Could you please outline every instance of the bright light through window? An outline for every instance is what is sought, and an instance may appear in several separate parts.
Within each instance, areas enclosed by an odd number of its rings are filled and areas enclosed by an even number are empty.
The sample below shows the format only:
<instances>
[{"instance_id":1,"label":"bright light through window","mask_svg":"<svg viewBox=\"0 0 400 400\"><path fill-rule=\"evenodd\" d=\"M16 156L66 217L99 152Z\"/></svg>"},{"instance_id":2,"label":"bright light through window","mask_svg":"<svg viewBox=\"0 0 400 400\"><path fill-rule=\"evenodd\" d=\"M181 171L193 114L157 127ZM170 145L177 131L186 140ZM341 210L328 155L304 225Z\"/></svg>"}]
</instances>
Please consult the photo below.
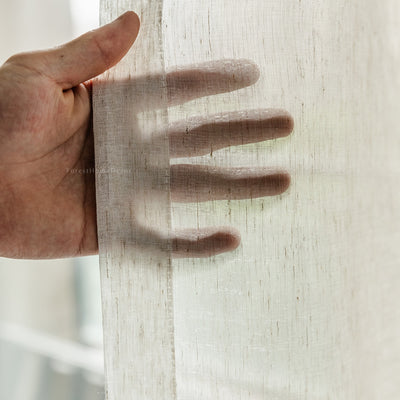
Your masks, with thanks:
<instances>
[{"instance_id":1,"label":"bright light through window","mask_svg":"<svg viewBox=\"0 0 400 400\"><path fill-rule=\"evenodd\" d=\"M70 0L71 13L73 26L73 32L74 36L80 35L99 26L99 0Z\"/></svg>"}]
</instances>

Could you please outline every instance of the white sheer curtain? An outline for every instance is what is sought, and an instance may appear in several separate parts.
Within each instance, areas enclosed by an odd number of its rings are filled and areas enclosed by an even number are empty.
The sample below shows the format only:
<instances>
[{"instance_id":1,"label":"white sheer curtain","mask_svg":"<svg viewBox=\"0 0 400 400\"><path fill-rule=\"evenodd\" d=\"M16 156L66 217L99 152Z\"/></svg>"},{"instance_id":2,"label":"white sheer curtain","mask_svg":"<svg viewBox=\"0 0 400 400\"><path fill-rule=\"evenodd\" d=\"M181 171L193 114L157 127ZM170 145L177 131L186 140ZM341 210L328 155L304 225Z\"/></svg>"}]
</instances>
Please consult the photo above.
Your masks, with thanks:
<instances>
[{"instance_id":1,"label":"white sheer curtain","mask_svg":"<svg viewBox=\"0 0 400 400\"><path fill-rule=\"evenodd\" d=\"M399 42L400 6L397 0L338 1L224 0L143 0L138 2L102 0L102 23L131 8L139 13L142 21L142 35L124 62L107 74L95 91L96 158L100 168L97 178L108 400L135 398L147 399L277 399L394 400L400 397L400 316L398 294L400 279L400 194L399 187L400 159L399 111L400 61ZM213 119L217 113L261 108L286 108L295 118L295 132L290 138L215 151L206 156L171 161L229 167L268 167L288 170L293 178L291 188L281 196L246 200L201 202L192 204L168 203L168 145L151 147L157 132L165 132L167 122L184 121L190 129L194 115ZM198 63L223 61L228 69L238 59L252 60L260 68L260 80L249 88L198 99L167 109L165 99L165 72ZM168 249L158 252L164 242L159 234L169 232L169 212L173 228L233 225L242 233L242 245L233 252L206 259L170 260ZM155 179L164 188L151 198L156 181L149 182L148 165L156 165L165 177ZM141 85L118 84L122 79L142 77ZM137 109L138 98L147 103L148 109ZM148 76L156 71L160 74L157 81ZM124 171L134 171L129 178Z\"/></svg>"}]
</instances>

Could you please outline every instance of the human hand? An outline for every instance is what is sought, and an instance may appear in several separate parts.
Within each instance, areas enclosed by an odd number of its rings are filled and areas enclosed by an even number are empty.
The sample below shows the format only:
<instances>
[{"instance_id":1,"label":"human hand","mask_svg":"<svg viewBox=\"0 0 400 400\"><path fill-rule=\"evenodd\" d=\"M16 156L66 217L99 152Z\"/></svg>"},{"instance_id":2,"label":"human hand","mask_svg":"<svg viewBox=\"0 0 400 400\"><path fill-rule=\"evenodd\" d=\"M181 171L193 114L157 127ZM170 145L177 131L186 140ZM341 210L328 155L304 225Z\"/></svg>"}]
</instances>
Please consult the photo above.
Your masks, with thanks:
<instances>
[{"instance_id":1,"label":"human hand","mask_svg":"<svg viewBox=\"0 0 400 400\"><path fill-rule=\"evenodd\" d=\"M52 50L21 54L11 57L0 69L0 256L16 258L56 258L96 254L98 250L96 220L96 210L94 174L71 174L72 170L94 170L93 132L91 122L91 79L113 66L125 55L135 40L139 30L139 20L135 13L129 12L110 24L88 33L65 45ZM179 122L170 126L170 148L172 157L192 156L206 154L212 149L260 141L285 136L292 130L293 123L289 114L281 110L257 110L220 115L218 119L195 118L189 121L193 128L188 132ZM240 169L212 169L204 166L184 165L172 165L171 170L171 200L181 202L250 198L281 194L289 185L289 174L263 169L254 170ZM239 244L239 234L232 228L209 228L208 230L179 232L173 239L174 256L207 256L231 250ZM200 70L190 69L168 74L167 79L173 101L183 102L201 96L214 94L198 85ZM233 80L231 75L218 68L213 72L215 80ZM185 88L185 97L176 92L183 80L191 85ZM186 190L189 177L194 190L190 193ZM252 84L244 79L238 87Z\"/></svg>"}]
</instances>

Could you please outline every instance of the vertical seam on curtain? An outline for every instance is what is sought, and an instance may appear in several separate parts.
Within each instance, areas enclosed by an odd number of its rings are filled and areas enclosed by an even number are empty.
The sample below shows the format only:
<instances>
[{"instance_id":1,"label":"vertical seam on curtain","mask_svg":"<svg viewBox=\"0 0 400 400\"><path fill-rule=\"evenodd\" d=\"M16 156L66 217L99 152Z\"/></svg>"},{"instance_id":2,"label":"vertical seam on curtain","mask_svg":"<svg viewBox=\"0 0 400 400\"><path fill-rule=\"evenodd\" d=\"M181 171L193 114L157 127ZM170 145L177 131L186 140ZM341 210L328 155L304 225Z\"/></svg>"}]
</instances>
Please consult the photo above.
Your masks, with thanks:
<instances>
[{"instance_id":1,"label":"vertical seam on curtain","mask_svg":"<svg viewBox=\"0 0 400 400\"><path fill-rule=\"evenodd\" d=\"M173 400L177 399L176 365L175 346L174 308L173 283L173 267L171 257L171 250L169 256L169 261L167 277L167 286L168 318L170 333L170 339L171 363L172 363L171 367L173 372L171 385L173 386ZM164 38L164 21L163 17L164 13L164 0L160 0L160 5L158 19L158 26L161 27L158 31L159 37L159 45L164 81L164 88L167 88L165 65L165 52L163 36ZM171 230L171 223L172 219L171 210L171 201L170 190L169 192L169 227ZM167 138L166 143L168 147L167 151L168 153L168 160L170 159L169 138ZM167 122L169 122L168 113L168 109L166 106L166 116ZM168 237L170 240L170 232L168 232Z\"/></svg>"}]
</instances>

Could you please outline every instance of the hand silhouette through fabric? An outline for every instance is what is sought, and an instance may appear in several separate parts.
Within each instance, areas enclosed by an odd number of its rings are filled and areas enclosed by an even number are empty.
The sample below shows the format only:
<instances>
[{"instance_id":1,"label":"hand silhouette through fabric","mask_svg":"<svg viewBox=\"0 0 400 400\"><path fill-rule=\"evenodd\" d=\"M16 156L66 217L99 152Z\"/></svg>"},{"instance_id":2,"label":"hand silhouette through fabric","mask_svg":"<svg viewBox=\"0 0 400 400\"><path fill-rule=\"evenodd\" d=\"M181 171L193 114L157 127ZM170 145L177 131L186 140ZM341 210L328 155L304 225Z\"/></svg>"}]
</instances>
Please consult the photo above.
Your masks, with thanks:
<instances>
[{"instance_id":1,"label":"hand silhouette through fabric","mask_svg":"<svg viewBox=\"0 0 400 400\"><path fill-rule=\"evenodd\" d=\"M84 35L56 49L21 54L11 57L0 69L0 256L15 258L57 258L96 254L98 250L96 216L95 173L71 173L71 171L94 171L93 130L91 120L91 80L114 65L127 53L135 40L139 30L139 19L133 12L128 12L112 23ZM284 110L259 109L218 114L207 117L195 116L185 121L172 123L169 127L170 157L188 157L204 155L225 147L250 143L287 136L293 129L292 117ZM285 171L274 171L269 168L220 168L189 164L171 165L170 184L172 202L195 202L230 199L242 199L278 195L289 187L290 177ZM223 60L199 65L176 69L166 75L169 107L197 98L235 90L255 83L258 78L258 68L247 60ZM240 242L240 235L234 228L217 227L198 230L177 231L172 239L172 254L177 257L205 257L234 249ZM121 84L121 88L129 86L130 93L134 93L134 87L154 78L160 79L155 75L144 80L140 78ZM149 94L149 103L157 105L157 96Z\"/></svg>"}]
</instances>

